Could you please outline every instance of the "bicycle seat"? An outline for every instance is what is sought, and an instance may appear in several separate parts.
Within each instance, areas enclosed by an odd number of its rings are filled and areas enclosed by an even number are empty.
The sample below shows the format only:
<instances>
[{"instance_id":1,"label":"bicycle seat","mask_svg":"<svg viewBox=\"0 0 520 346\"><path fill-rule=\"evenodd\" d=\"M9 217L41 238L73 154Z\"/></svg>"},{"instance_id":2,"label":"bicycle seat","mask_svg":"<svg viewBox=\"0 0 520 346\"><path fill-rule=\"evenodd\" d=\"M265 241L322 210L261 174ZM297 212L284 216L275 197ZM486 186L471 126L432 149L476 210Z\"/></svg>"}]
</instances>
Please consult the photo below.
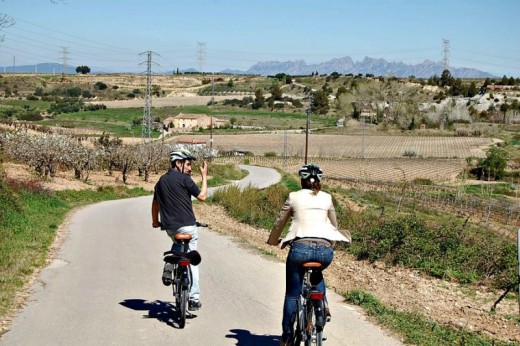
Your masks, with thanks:
<instances>
[{"instance_id":1,"label":"bicycle seat","mask_svg":"<svg viewBox=\"0 0 520 346\"><path fill-rule=\"evenodd\" d=\"M180 241L184 240L188 240L188 241L192 239L192 236L190 234L182 233L177 233L174 235L174 239Z\"/></svg>"},{"instance_id":2,"label":"bicycle seat","mask_svg":"<svg viewBox=\"0 0 520 346\"><path fill-rule=\"evenodd\" d=\"M305 268L321 268L322 266L322 264L318 262L306 262L305 264L304 262L302 266Z\"/></svg>"}]
</instances>

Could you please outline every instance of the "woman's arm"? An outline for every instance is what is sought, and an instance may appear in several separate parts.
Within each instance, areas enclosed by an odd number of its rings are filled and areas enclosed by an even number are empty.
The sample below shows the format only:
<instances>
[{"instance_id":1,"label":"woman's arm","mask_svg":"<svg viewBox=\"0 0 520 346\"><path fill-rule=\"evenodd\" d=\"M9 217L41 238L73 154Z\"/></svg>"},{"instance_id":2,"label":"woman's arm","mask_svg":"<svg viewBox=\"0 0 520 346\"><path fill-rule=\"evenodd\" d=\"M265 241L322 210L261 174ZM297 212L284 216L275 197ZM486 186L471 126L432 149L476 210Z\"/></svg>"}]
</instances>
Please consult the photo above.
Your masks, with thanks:
<instances>
[{"instance_id":1,"label":"woman's arm","mask_svg":"<svg viewBox=\"0 0 520 346\"><path fill-rule=\"evenodd\" d=\"M292 214L292 210L290 204L290 199L288 198L284 204L279 214L278 215L272 230L267 241L267 244L272 245L278 245L280 241L280 236L285 225L291 216Z\"/></svg>"}]
</instances>

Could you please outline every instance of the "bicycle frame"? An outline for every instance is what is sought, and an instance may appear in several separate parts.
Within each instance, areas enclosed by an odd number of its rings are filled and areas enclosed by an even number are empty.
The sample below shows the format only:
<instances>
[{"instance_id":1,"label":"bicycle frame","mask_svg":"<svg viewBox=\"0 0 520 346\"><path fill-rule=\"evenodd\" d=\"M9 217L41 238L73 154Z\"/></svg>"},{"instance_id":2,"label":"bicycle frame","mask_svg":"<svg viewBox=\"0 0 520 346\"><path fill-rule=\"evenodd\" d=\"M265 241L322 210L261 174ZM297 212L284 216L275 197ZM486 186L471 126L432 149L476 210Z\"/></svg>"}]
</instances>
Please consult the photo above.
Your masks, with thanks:
<instances>
[{"instance_id":1,"label":"bicycle frame","mask_svg":"<svg viewBox=\"0 0 520 346\"><path fill-rule=\"evenodd\" d=\"M298 345L303 341L305 345L322 345L323 329L325 325L324 293L317 290L311 283L311 274L316 271L321 271L321 263L315 262L308 262L303 264L305 272L302 291L297 302L297 309L295 337L294 344Z\"/></svg>"}]
</instances>

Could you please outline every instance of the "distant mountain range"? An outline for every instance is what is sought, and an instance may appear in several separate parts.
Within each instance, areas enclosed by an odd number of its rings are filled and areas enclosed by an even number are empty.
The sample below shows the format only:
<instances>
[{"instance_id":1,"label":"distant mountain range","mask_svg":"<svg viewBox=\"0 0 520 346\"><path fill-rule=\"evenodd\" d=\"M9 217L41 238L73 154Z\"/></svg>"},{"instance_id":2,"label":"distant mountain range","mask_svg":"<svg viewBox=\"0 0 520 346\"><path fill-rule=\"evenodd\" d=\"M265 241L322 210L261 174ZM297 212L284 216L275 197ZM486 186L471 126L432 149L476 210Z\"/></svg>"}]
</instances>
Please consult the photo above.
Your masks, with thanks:
<instances>
[{"instance_id":1,"label":"distant mountain range","mask_svg":"<svg viewBox=\"0 0 520 346\"><path fill-rule=\"evenodd\" d=\"M325 62L314 64L306 64L304 60L287 61L283 62L275 61L270 61L258 62L245 71L233 69L228 69L218 72L229 74L254 74L266 76L281 73L285 73L291 75L309 75L313 73L324 74L329 74L333 72L337 72L341 74L372 74L376 76L386 76L405 77L414 76L420 78L428 78L435 75L441 76L444 66L442 62L435 62L430 60L426 60L422 63L418 64L407 64L400 62L389 62L381 58L375 58L365 57L361 62L354 62L349 56L333 59ZM43 63L35 65L10 66L0 67L0 73L27 73L62 74L63 65L56 63ZM461 68L450 67L449 69L453 77L458 78L494 78L499 77L486 72L471 68L459 67ZM129 71L113 71L99 67L88 66L91 68L91 73L124 73ZM76 66L67 66L65 74L76 74ZM196 72L197 70L192 68L179 71L181 72Z\"/></svg>"},{"instance_id":2,"label":"distant mountain range","mask_svg":"<svg viewBox=\"0 0 520 346\"><path fill-rule=\"evenodd\" d=\"M365 57L361 62L355 62L349 57L344 57L316 64L306 64L304 60L289 61L283 62L274 61L260 62L254 65L245 72L250 74L273 75L280 73L286 73L290 75L307 75L318 72L320 74L329 74L333 72L337 72L341 74L372 74L376 76L385 76L406 77L413 76L421 78L428 78L434 75L441 76L444 69L443 63L427 60L422 63L413 65L400 62L389 62L381 58L375 58ZM461 78L477 78L498 77L489 73L471 68L459 68L449 67L452 77Z\"/></svg>"}]
</instances>

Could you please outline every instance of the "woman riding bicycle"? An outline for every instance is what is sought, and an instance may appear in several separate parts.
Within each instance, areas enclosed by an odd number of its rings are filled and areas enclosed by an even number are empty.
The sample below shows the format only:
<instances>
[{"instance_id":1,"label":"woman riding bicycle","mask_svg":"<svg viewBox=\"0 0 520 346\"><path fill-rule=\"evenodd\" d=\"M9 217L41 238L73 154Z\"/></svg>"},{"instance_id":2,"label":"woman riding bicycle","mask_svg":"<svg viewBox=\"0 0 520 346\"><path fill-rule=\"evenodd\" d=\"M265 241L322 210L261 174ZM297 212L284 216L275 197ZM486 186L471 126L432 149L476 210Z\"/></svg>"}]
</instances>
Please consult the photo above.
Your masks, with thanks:
<instances>
[{"instance_id":1,"label":"woman riding bicycle","mask_svg":"<svg viewBox=\"0 0 520 346\"><path fill-rule=\"evenodd\" d=\"M297 307L297 300L302 290L303 280L305 271L301 264L311 261L322 263L322 269L326 269L333 260L333 246L336 241L343 241L350 242L350 238L342 234L337 228L336 215L331 195L322 191L320 183L324 174L318 165L311 163L300 168L299 172L302 190L290 193L276 220L267 243L271 245L280 245L282 249L289 245L290 249L286 263L286 288L283 312L281 345L290 345L294 332L294 324ZM293 218L287 234L283 239L279 239L283 229L290 217ZM322 275L318 279L317 289L325 293L325 283ZM330 316L327 305L326 310L326 315Z\"/></svg>"}]
</instances>

